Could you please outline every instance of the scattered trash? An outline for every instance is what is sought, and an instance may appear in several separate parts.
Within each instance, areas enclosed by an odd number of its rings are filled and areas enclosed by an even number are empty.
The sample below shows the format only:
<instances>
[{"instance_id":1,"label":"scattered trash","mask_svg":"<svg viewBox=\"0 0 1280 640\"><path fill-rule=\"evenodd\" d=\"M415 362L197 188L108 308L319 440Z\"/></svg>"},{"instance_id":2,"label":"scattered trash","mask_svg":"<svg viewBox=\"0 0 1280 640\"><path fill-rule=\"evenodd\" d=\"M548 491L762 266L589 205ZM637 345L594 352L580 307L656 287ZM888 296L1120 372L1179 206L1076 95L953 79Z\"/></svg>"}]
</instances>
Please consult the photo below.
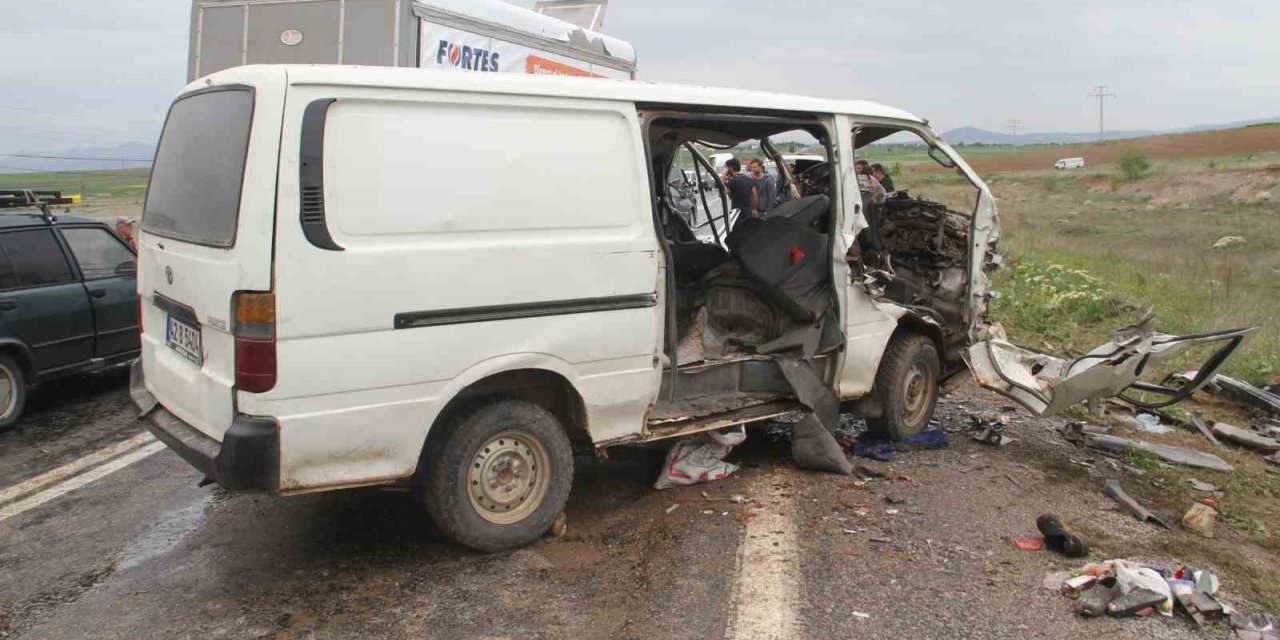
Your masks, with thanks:
<instances>
[{"instance_id":1,"label":"scattered trash","mask_svg":"<svg viewBox=\"0 0 1280 640\"><path fill-rule=\"evenodd\" d=\"M1197 431L1215 445L1220 447L1220 443L1206 424L1201 413L1197 411L1192 413L1190 422L1195 427Z\"/></svg>"},{"instance_id":2,"label":"scattered trash","mask_svg":"<svg viewBox=\"0 0 1280 640\"><path fill-rule=\"evenodd\" d=\"M1171 615L1173 607L1171 591L1164 577L1154 569L1123 560L1115 560L1113 563L1116 579L1122 595L1108 606L1108 614L1121 615L1135 613L1148 606L1155 606L1159 612L1165 615Z\"/></svg>"},{"instance_id":3,"label":"scattered trash","mask_svg":"<svg viewBox=\"0 0 1280 640\"><path fill-rule=\"evenodd\" d=\"M891 543L894 541L890 538L878 537L870 537L868 540L875 543Z\"/></svg>"},{"instance_id":4,"label":"scattered trash","mask_svg":"<svg viewBox=\"0 0 1280 640\"><path fill-rule=\"evenodd\" d=\"M1241 640L1280 640L1280 619L1272 615L1264 613L1247 615L1236 613L1230 616L1230 623L1237 637Z\"/></svg>"},{"instance_id":5,"label":"scattered trash","mask_svg":"<svg viewBox=\"0 0 1280 640\"><path fill-rule=\"evenodd\" d=\"M717 497L710 495L708 492L704 491L700 494L705 500L715 502L724 502L741 503L745 502L745 496L741 494L733 494L727 497Z\"/></svg>"},{"instance_id":6,"label":"scattered trash","mask_svg":"<svg viewBox=\"0 0 1280 640\"><path fill-rule=\"evenodd\" d=\"M1044 545L1050 549L1068 557L1083 557L1088 555L1089 549L1087 541L1077 533L1072 530L1057 516L1053 514L1043 514L1036 519L1037 527L1044 536Z\"/></svg>"},{"instance_id":7,"label":"scattered trash","mask_svg":"<svg viewBox=\"0 0 1280 640\"><path fill-rule=\"evenodd\" d=\"M1274 439L1255 432L1222 422L1217 422L1211 428L1213 433L1221 438L1260 452L1268 454L1275 453L1280 450L1280 442Z\"/></svg>"},{"instance_id":8,"label":"scattered trash","mask_svg":"<svg viewBox=\"0 0 1280 640\"><path fill-rule=\"evenodd\" d=\"M680 505L677 503L669 506L665 511L666 514L670 514L672 513L679 508Z\"/></svg>"},{"instance_id":9,"label":"scattered trash","mask_svg":"<svg viewBox=\"0 0 1280 640\"><path fill-rule=\"evenodd\" d=\"M1015 546L1019 549L1025 551L1042 551L1045 547L1045 539L1038 537L1020 537L1015 539Z\"/></svg>"},{"instance_id":10,"label":"scattered trash","mask_svg":"<svg viewBox=\"0 0 1280 640\"><path fill-rule=\"evenodd\" d=\"M1118 480L1111 479L1106 482L1105 489L1106 494L1127 508L1138 520L1154 522L1167 529L1172 528L1164 521L1124 492Z\"/></svg>"},{"instance_id":11,"label":"scattered trash","mask_svg":"<svg viewBox=\"0 0 1280 640\"><path fill-rule=\"evenodd\" d=\"M1071 573L1064 571L1048 573L1042 581L1041 588L1050 591L1059 591L1064 588L1064 582L1071 578Z\"/></svg>"},{"instance_id":12,"label":"scattered trash","mask_svg":"<svg viewBox=\"0 0 1280 640\"><path fill-rule=\"evenodd\" d=\"M1084 445L1088 447L1121 455L1132 452L1149 453L1169 462L1224 472L1230 472L1234 469L1219 457L1213 454L1167 445L1156 444L1138 440L1133 440L1104 434L1083 432Z\"/></svg>"},{"instance_id":13,"label":"scattered trash","mask_svg":"<svg viewBox=\"0 0 1280 640\"><path fill-rule=\"evenodd\" d=\"M683 486L720 480L738 470L737 465L724 461L724 457L729 454L733 447L745 442L746 434L742 427L721 432L712 431L679 439L670 448L661 474L654 485L656 489L665 489L677 486Z\"/></svg>"},{"instance_id":14,"label":"scattered trash","mask_svg":"<svg viewBox=\"0 0 1280 640\"><path fill-rule=\"evenodd\" d=\"M1155 434L1162 434L1167 433L1172 430L1169 426L1161 423L1159 417L1153 414L1147 413L1142 413L1130 419L1132 425L1138 429L1145 432Z\"/></svg>"},{"instance_id":15,"label":"scattered trash","mask_svg":"<svg viewBox=\"0 0 1280 640\"><path fill-rule=\"evenodd\" d=\"M1245 243L1246 241L1244 237L1232 235L1224 236L1215 241L1211 248L1216 249L1224 249L1236 245Z\"/></svg>"},{"instance_id":16,"label":"scattered trash","mask_svg":"<svg viewBox=\"0 0 1280 640\"><path fill-rule=\"evenodd\" d=\"M867 613L856 611L850 612L853 617L861 619L870 619L871 615Z\"/></svg>"},{"instance_id":17,"label":"scattered trash","mask_svg":"<svg viewBox=\"0 0 1280 640\"><path fill-rule=\"evenodd\" d=\"M854 464L854 472L861 477L868 478L882 478L887 477L888 471L881 466L873 463L858 462Z\"/></svg>"},{"instance_id":18,"label":"scattered trash","mask_svg":"<svg viewBox=\"0 0 1280 640\"><path fill-rule=\"evenodd\" d=\"M1188 480L1195 490L1211 493L1217 490L1216 485L1193 478Z\"/></svg>"},{"instance_id":19,"label":"scattered trash","mask_svg":"<svg viewBox=\"0 0 1280 640\"><path fill-rule=\"evenodd\" d=\"M904 504L906 501L906 499L899 496L891 495L887 495L884 497L884 501L891 504Z\"/></svg>"},{"instance_id":20,"label":"scattered trash","mask_svg":"<svg viewBox=\"0 0 1280 640\"><path fill-rule=\"evenodd\" d=\"M972 439L987 445L998 447L1002 447L1012 442L1016 441L1016 439L1006 436L1000 431L990 427L986 427L979 430L972 435Z\"/></svg>"},{"instance_id":21,"label":"scattered trash","mask_svg":"<svg viewBox=\"0 0 1280 640\"><path fill-rule=\"evenodd\" d=\"M1088 588L1079 597L1074 607L1074 612L1087 617L1096 617L1107 613L1109 605L1121 594L1117 579L1113 576L1105 578L1100 581L1090 576L1083 576L1089 578L1090 582L1082 588Z\"/></svg>"},{"instance_id":22,"label":"scattered trash","mask_svg":"<svg viewBox=\"0 0 1280 640\"><path fill-rule=\"evenodd\" d=\"M1214 538L1214 525L1217 512L1214 507L1201 503L1194 503L1181 519L1183 527L1206 538Z\"/></svg>"},{"instance_id":23,"label":"scattered trash","mask_svg":"<svg viewBox=\"0 0 1280 640\"><path fill-rule=\"evenodd\" d=\"M1243 381L1220 374L1214 374L1206 383L1204 389L1209 390L1216 390L1218 395L1238 403L1248 405L1268 412L1272 414L1280 415L1280 396L1249 384ZM1193 380L1196 376L1196 371L1171 374L1170 378L1185 381Z\"/></svg>"},{"instance_id":24,"label":"scattered trash","mask_svg":"<svg viewBox=\"0 0 1280 640\"><path fill-rule=\"evenodd\" d=\"M704 515L715 515L717 512L713 509L706 509L701 512Z\"/></svg>"},{"instance_id":25,"label":"scattered trash","mask_svg":"<svg viewBox=\"0 0 1280 640\"><path fill-rule=\"evenodd\" d=\"M1099 577L1092 575L1080 575L1068 579L1063 582L1060 589L1063 595L1075 596L1094 585L1097 581ZM1103 603L1104 608L1106 603Z\"/></svg>"},{"instance_id":26,"label":"scattered trash","mask_svg":"<svg viewBox=\"0 0 1280 640\"><path fill-rule=\"evenodd\" d=\"M889 462L893 462L896 458L896 454L891 444L886 441L874 440L865 442L859 439L852 447L851 452L854 456Z\"/></svg>"},{"instance_id":27,"label":"scattered trash","mask_svg":"<svg viewBox=\"0 0 1280 640\"><path fill-rule=\"evenodd\" d=\"M939 429L930 429L914 435L903 438L897 447L898 451L904 448L914 448L918 447L927 450L934 450L948 447L948 441L945 432Z\"/></svg>"},{"instance_id":28,"label":"scattered trash","mask_svg":"<svg viewBox=\"0 0 1280 640\"><path fill-rule=\"evenodd\" d=\"M1099 563L1091 563L1067 575L1075 575L1062 581L1060 591L1065 596L1078 598L1072 609L1081 616L1098 616L1104 613L1114 616L1149 616L1157 612L1170 617L1176 610L1188 616L1198 626L1232 611L1217 599L1218 578L1210 572L1183 565L1146 565L1126 560L1115 559ZM1061 573L1045 577L1042 587L1048 588Z\"/></svg>"},{"instance_id":29,"label":"scattered trash","mask_svg":"<svg viewBox=\"0 0 1280 640\"><path fill-rule=\"evenodd\" d=\"M900 513L901 512L897 509L885 509L884 513L888 515L896 515Z\"/></svg>"}]
</instances>

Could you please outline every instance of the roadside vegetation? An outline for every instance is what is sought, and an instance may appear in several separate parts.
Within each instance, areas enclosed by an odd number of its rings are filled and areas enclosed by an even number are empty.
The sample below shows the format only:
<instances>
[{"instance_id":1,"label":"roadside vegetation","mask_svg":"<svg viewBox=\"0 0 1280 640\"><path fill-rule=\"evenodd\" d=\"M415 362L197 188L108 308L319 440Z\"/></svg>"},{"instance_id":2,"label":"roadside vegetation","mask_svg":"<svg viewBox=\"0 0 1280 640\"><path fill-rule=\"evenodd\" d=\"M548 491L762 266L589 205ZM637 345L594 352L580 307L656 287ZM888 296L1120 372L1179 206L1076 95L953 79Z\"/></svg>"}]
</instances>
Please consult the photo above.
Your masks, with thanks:
<instances>
[{"instance_id":1,"label":"roadside vegetation","mask_svg":"<svg viewBox=\"0 0 1280 640\"><path fill-rule=\"evenodd\" d=\"M150 173L150 168L73 172L0 173L0 189L16 189L23 188L60 190L67 194L80 194L86 197L109 198L139 198L145 193Z\"/></svg>"}]
</instances>

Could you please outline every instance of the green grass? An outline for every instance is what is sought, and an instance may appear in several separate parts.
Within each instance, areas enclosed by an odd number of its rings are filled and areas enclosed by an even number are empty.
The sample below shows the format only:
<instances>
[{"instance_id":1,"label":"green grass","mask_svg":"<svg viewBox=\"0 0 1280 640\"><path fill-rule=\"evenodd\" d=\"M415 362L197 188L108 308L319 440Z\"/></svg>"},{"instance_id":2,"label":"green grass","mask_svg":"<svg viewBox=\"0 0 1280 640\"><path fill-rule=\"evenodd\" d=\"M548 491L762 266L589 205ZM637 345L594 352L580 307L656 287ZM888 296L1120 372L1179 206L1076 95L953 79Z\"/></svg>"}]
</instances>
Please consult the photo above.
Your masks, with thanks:
<instances>
[{"instance_id":1,"label":"green grass","mask_svg":"<svg viewBox=\"0 0 1280 640\"><path fill-rule=\"evenodd\" d=\"M10 189L21 188L62 190L65 194L80 194L86 197L140 197L145 193L150 173L150 168L75 172L4 173L0 173L0 189Z\"/></svg>"}]
</instances>

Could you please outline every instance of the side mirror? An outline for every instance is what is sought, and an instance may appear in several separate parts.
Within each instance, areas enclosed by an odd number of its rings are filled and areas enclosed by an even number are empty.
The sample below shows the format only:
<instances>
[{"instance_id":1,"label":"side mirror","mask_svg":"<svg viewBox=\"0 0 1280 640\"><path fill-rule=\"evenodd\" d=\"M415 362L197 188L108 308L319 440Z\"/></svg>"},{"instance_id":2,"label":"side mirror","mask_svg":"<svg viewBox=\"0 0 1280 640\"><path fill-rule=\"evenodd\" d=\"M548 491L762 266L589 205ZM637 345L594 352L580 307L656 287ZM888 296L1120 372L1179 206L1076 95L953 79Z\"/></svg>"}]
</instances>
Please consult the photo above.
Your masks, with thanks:
<instances>
[{"instance_id":1,"label":"side mirror","mask_svg":"<svg viewBox=\"0 0 1280 640\"><path fill-rule=\"evenodd\" d=\"M940 147L930 145L928 152L929 156L936 162L945 167L950 168L956 168L957 165L944 153Z\"/></svg>"}]
</instances>

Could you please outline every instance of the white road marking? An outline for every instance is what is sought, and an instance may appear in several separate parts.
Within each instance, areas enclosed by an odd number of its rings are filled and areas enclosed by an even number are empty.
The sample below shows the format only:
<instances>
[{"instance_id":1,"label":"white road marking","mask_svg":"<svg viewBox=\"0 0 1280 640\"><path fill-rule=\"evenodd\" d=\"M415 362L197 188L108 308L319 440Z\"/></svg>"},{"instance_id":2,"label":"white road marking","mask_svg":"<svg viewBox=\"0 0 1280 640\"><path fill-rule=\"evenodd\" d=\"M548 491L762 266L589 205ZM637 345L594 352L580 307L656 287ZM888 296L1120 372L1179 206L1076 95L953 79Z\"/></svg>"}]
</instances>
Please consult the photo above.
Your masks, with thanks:
<instances>
[{"instance_id":1,"label":"white road marking","mask_svg":"<svg viewBox=\"0 0 1280 640\"><path fill-rule=\"evenodd\" d=\"M150 444L114 459L93 469L34 495L4 507L0 509L0 522L34 508L93 482L167 448L163 442L154 442Z\"/></svg>"},{"instance_id":2,"label":"white road marking","mask_svg":"<svg viewBox=\"0 0 1280 640\"><path fill-rule=\"evenodd\" d=\"M734 589L733 608L726 635L727 640L788 640L798 636L797 614L801 589L801 581L795 519L796 511L794 498L782 495L782 488L768 486L769 479L763 479L750 491L753 498L764 501L767 506L759 511L756 517L747 521L739 554Z\"/></svg>"},{"instance_id":3,"label":"white road marking","mask_svg":"<svg viewBox=\"0 0 1280 640\"><path fill-rule=\"evenodd\" d=\"M111 459L126 452L156 440L150 432L144 432L133 437L77 459L67 464L0 491L0 505L4 504L31 493L76 474L86 469Z\"/></svg>"}]
</instances>

